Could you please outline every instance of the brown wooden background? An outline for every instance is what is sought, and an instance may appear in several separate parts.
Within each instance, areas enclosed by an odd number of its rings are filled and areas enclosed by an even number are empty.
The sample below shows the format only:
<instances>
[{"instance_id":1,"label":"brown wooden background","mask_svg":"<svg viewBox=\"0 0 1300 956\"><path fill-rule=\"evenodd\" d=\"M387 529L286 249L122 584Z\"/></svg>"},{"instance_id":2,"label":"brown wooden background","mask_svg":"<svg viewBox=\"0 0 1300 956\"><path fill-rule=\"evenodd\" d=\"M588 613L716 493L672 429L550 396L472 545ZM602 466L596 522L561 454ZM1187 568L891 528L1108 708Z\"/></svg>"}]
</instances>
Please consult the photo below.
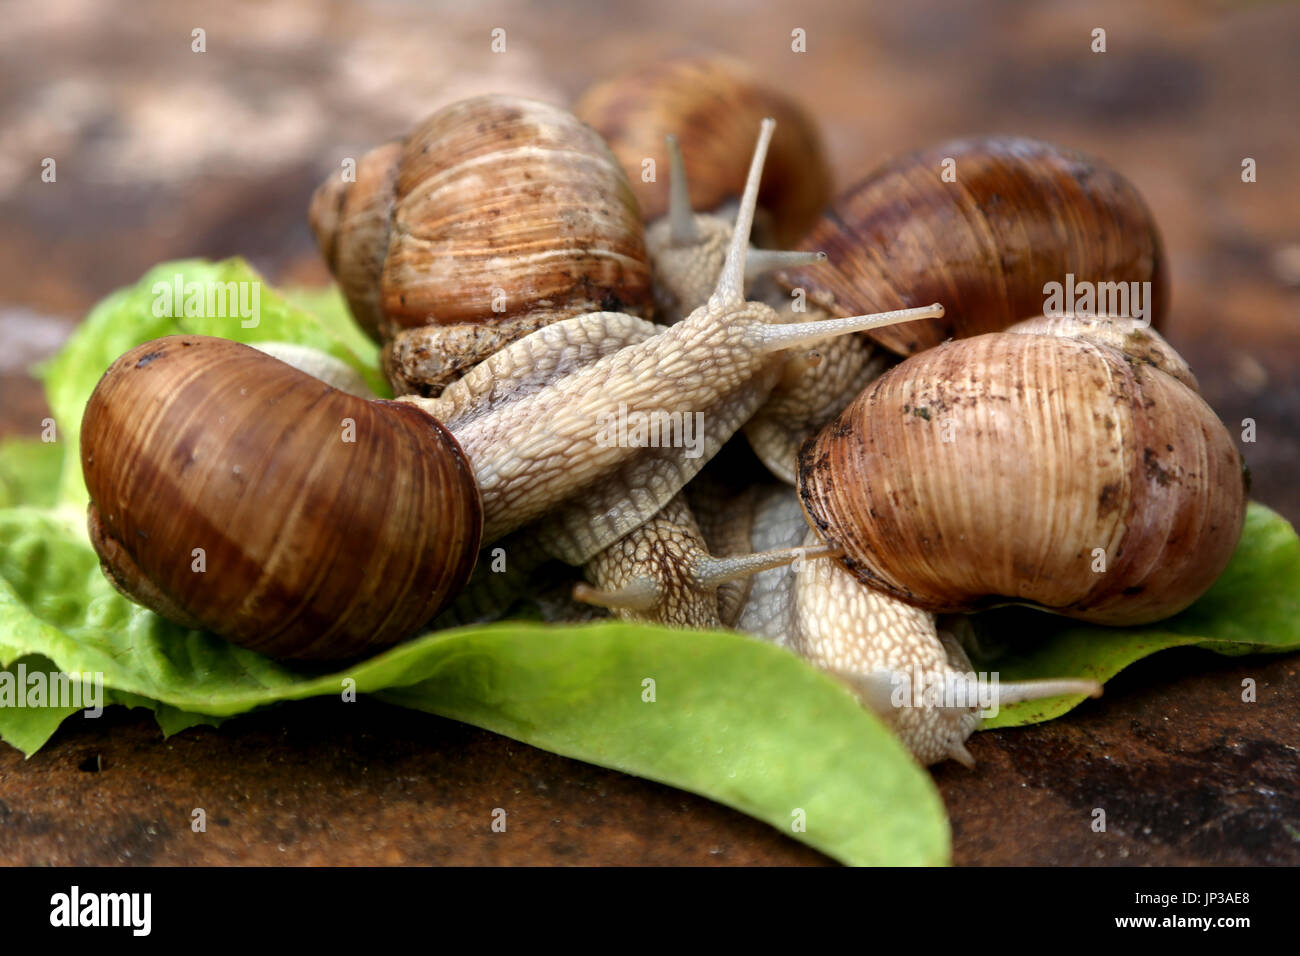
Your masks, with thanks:
<instances>
[{"instance_id":1,"label":"brown wooden background","mask_svg":"<svg viewBox=\"0 0 1300 956\"><path fill-rule=\"evenodd\" d=\"M841 184L888 155L961 134L1012 131L1056 140L1104 157L1140 186L1162 225L1172 261L1174 304L1169 336L1195 368L1208 399L1230 425L1254 417L1259 441L1245 448L1257 498L1299 520L1300 213L1300 5L1282 2L839 2L831 0L702 4L692 0L605 3L230 2L69 0L6 1L0 16L0 434L38 434L47 407L26 366L52 352L93 302L164 258L243 254L275 282L325 282L304 219L310 190L343 157L400 132L438 105L476 92L507 91L568 103L596 76L675 52L729 51L768 73L818 116ZM563 759L466 726L366 702L344 708L313 701L162 739L151 719L128 711L70 723L32 760L0 746L0 861L12 863L817 863L825 858L751 820L688 794ZM1042 727L976 735L976 771L945 765L936 775L952 817L958 863L1300 863L1300 657L1228 659L1188 650L1138 663L1068 718ZM1244 676L1259 681L1259 704L1238 703ZM208 833L190 833L190 809L208 809ZM493 807L510 811L508 833L489 831ZM1092 808L1107 808L1109 833L1090 832ZM489 52L491 28L507 29L507 53ZM1092 28L1107 30L1107 53L1089 52ZM789 52L794 27L807 30L808 53ZM40 161L56 158L58 182L40 182ZM1257 160L1258 183L1241 183L1241 160ZM191 53L192 29L206 30L207 53Z\"/></svg>"}]
</instances>

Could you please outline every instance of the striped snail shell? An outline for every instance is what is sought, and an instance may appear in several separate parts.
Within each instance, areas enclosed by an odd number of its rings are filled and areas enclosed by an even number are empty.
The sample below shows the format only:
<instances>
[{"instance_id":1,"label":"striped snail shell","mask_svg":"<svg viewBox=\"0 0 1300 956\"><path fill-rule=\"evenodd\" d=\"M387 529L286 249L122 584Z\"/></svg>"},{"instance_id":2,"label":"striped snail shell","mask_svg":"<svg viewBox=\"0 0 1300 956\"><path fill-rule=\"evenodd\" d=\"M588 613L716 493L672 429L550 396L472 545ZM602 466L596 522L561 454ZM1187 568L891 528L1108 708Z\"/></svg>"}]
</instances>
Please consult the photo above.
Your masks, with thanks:
<instances>
[{"instance_id":1,"label":"striped snail shell","mask_svg":"<svg viewBox=\"0 0 1300 956\"><path fill-rule=\"evenodd\" d=\"M370 401L344 393L255 349L222 339L180 335L148 342L125 353L108 368L87 405L81 432L82 466L90 496L90 534L106 575L125 595L171 620L212 631L254 650L277 657L338 658L372 652L408 636L461 590L474 565L483 523L482 505L470 466L449 430L410 403Z\"/></svg>"},{"instance_id":2,"label":"striped snail shell","mask_svg":"<svg viewBox=\"0 0 1300 956\"><path fill-rule=\"evenodd\" d=\"M1187 367L1156 333L1129 320L1067 316L1034 320L1007 330L949 342L907 359L880 377L801 450L798 472L804 510L823 539L843 549L842 563L863 582L896 598L932 611L967 611L1004 603L1025 603L1101 624L1124 625L1154 621L1181 611L1207 590L1227 565L1242 532L1246 500L1244 465L1225 427L1197 392Z\"/></svg>"},{"instance_id":3,"label":"striped snail shell","mask_svg":"<svg viewBox=\"0 0 1300 956\"><path fill-rule=\"evenodd\" d=\"M315 191L309 216L317 242L360 325L378 339L390 343L408 329L432 328L433 341L415 337L410 345L437 353L424 385L439 387L504 344L559 319L596 311L622 312L647 317L650 311L650 274L637 200L615 158L597 133L560 107L514 96L488 95L459 101L432 114L401 142L382 145L359 160L354 183L333 174ZM398 391L405 391L400 359L430 357L401 355L387 368Z\"/></svg>"},{"instance_id":4,"label":"striped snail shell","mask_svg":"<svg viewBox=\"0 0 1300 956\"><path fill-rule=\"evenodd\" d=\"M801 249L826 251L829 264L787 271L780 277L787 288L805 288L808 298L834 315L890 310L939 300L946 308L942 318L867 333L891 351L908 356L951 338L996 331L1044 311L1047 283L1066 283L1069 274L1089 283L1151 282L1148 321L1159 329L1168 306L1168 278L1161 239L1150 212L1135 188L1114 170L1080 153L1044 142L1018 137L982 137L947 142L889 161L841 193L800 244Z\"/></svg>"},{"instance_id":5,"label":"striped snail shell","mask_svg":"<svg viewBox=\"0 0 1300 956\"><path fill-rule=\"evenodd\" d=\"M674 135L681 143L692 208L711 211L739 197L745 184L748 150L765 116L778 122L764 172L758 203L768 216L759 216L761 238L785 246L803 237L829 199L831 178L816 127L799 105L755 75L742 62L719 56L675 58L622 72L589 88L574 107L576 115L596 129L609 144L631 181L646 221L661 219L669 209L669 178L659 172L669 169L666 135ZM655 161L656 176L648 183L642 175L646 159Z\"/></svg>"}]
</instances>

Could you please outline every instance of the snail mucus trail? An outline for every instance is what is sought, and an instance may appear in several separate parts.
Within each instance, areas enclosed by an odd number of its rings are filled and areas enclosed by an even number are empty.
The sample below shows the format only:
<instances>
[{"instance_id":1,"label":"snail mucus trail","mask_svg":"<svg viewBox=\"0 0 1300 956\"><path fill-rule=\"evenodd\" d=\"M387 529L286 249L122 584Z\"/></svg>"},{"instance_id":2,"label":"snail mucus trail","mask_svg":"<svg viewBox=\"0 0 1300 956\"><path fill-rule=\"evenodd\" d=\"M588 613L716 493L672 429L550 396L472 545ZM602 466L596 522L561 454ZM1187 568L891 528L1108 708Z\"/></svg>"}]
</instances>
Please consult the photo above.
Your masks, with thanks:
<instances>
[{"instance_id":1,"label":"snail mucus trail","mask_svg":"<svg viewBox=\"0 0 1300 956\"><path fill-rule=\"evenodd\" d=\"M780 371L781 353L816 339L942 314L940 306L808 323L782 324L770 306L743 299L746 253L762 164L774 124L762 126L724 269L708 302L667 330L623 314L596 312L549 324L494 353L434 399L408 396L393 402L367 401L340 392L250 347L199 336L173 336L135 348L112 364L89 401L82 427L82 464L90 498L91 537L109 578L128 596L174 621L211 630L255 650L282 657L347 657L395 643L431 617L465 584L480 546L532 523L548 551L579 565L660 510L761 403ZM711 429L698 459L683 458L679 449L613 447L598 441L600 416L620 403L643 411L703 411ZM205 572L192 571L195 548L206 554ZM355 424L354 441L340 440L345 419Z\"/></svg>"}]
</instances>

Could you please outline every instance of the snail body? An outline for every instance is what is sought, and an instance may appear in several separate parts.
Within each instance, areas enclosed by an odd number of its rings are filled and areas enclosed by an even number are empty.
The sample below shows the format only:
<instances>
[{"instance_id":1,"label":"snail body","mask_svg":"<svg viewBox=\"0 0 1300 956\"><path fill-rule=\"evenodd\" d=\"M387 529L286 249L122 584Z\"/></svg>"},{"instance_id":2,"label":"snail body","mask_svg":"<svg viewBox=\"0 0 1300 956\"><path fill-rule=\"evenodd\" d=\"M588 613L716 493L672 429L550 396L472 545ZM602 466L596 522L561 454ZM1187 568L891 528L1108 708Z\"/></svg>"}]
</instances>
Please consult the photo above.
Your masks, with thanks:
<instances>
[{"instance_id":1,"label":"snail body","mask_svg":"<svg viewBox=\"0 0 1300 956\"><path fill-rule=\"evenodd\" d=\"M826 556L831 550L816 541L805 547L781 547L749 554L749 549L712 549L682 492L646 521L591 558L583 568L590 584L578 584L572 592L575 600L608 608L621 618L682 628L717 629L732 623L743 605L745 591L732 595L726 587L767 569L784 567L802 558Z\"/></svg>"},{"instance_id":2,"label":"snail body","mask_svg":"<svg viewBox=\"0 0 1300 956\"><path fill-rule=\"evenodd\" d=\"M578 584L574 589L574 599L608 608L621 618L695 629L716 629L723 626L717 591L722 582L715 572L715 562L684 494L679 493L651 518L594 556L583 569L590 584Z\"/></svg>"}]
</instances>

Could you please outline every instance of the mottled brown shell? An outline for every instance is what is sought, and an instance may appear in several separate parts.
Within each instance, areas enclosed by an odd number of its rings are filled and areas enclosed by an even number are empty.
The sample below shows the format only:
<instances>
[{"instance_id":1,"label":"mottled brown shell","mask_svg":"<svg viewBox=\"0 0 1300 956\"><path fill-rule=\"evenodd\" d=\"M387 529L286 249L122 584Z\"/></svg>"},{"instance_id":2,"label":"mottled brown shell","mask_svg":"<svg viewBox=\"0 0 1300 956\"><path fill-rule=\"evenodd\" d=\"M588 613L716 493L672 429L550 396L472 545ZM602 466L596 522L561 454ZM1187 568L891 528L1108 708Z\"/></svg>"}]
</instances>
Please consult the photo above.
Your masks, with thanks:
<instances>
[{"instance_id":1,"label":"mottled brown shell","mask_svg":"<svg viewBox=\"0 0 1300 956\"><path fill-rule=\"evenodd\" d=\"M1151 282L1151 323L1159 329L1168 306L1168 280L1161 239L1148 208L1133 185L1110 168L1077 152L1025 138L986 137L952 141L890 161L843 192L800 244L803 249L826 251L829 263L786 272L779 277L785 286L805 288L810 299L837 316L872 313L941 302L946 315L867 333L898 355L911 355L948 339L1000 330L1017 321L1041 314L1046 306L1045 283L1066 281L1066 273L1090 282ZM942 180L947 159L953 160L954 182Z\"/></svg>"},{"instance_id":2,"label":"mottled brown shell","mask_svg":"<svg viewBox=\"0 0 1300 956\"><path fill-rule=\"evenodd\" d=\"M770 234L762 238L783 246L794 242L808 230L830 197L831 178L817 130L802 107L754 75L745 65L729 58L714 56L672 59L623 72L591 87L575 105L575 113L599 132L610 145L625 170L648 221L662 217L667 212L669 184L665 135L675 133L681 144L693 209L711 211L742 194L752 146L763 118L772 117L778 122L763 174L758 205L769 213ZM655 182L642 181L644 160L655 160Z\"/></svg>"},{"instance_id":3,"label":"mottled brown shell","mask_svg":"<svg viewBox=\"0 0 1300 956\"><path fill-rule=\"evenodd\" d=\"M380 341L383 322L380 282L389 240L396 174L402 146L395 142L372 149L358 161L355 182L345 182L340 175L333 175L318 187L309 209L309 223L328 266L338 282L355 320L370 337Z\"/></svg>"},{"instance_id":4,"label":"mottled brown shell","mask_svg":"<svg viewBox=\"0 0 1300 956\"><path fill-rule=\"evenodd\" d=\"M374 651L410 635L462 588L474 564L482 528L482 508L472 472L456 441L443 426L411 404L369 401L348 395L246 345L204 336L170 336L135 347L112 364L88 401L81 432L82 467L90 496L89 529L106 574L127 596L180 623L205 628L257 651L280 657L337 659Z\"/></svg>"},{"instance_id":5,"label":"mottled brown shell","mask_svg":"<svg viewBox=\"0 0 1300 956\"><path fill-rule=\"evenodd\" d=\"M567 111L542 102L492 94L459 101L430 116L401 143L382 146L361 158L355 183L342 183L337 172L322 184L314 195L309 217L320 247L362 326L385 340L402 328L433 324L506 323L543 312L554 319L600 310L649 315L651 286L639 208L626 178L602 138Z\"/></svg>"},{"instance_id":6,"label":"mottled brown shell","mask_svg":"<svg viewBox=\"0 0 1300 956\"><path fill-rule=\"evenodd\" d=\"M803 447L799 463L801 496L808 517L826 540L845 549L844 564L866 583L913 604L935 611L965 611L1007 602L1027 602L1085 620L1118 625L1155 621L1180 611L1207 590L1227 564L1241 535L1246 501L1242 462L1225 427L1195 391L1144 359L1133 359L1105 344L1051 335L993 333L947 343L903 361L867 388L843 414Z\"/></svg>"}]
</instances>

